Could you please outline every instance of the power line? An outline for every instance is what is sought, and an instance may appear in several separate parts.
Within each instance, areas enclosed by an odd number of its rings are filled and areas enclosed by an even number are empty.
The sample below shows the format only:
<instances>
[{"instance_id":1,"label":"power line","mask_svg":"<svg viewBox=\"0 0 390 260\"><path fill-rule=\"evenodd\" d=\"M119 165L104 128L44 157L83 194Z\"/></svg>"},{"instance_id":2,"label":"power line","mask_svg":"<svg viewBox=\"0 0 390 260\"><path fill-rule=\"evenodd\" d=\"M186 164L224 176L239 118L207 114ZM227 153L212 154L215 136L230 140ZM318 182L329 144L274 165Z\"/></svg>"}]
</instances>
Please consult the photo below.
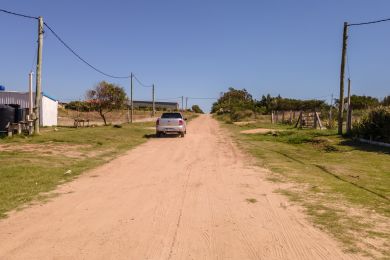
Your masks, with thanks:
<instances>
[{"instance_id":1,"label":"power line","mask_svg":"<svg viewBox=\"0 0 390 260\"><path fill-rule=\"evenodd\" d=\"M5 13L21 17L33 19L38 20L38 17L31 16L23 14L13 12L2 9L0 9L0 11Z\"/></svg>"},{"instance_id":2,"label":"power line","mask_svg":"<svg viewBox=\"0 0 390 260\"><path fill-rule=\"evenodd\" d=\"M94 70L101 74L111 78L115 78L120 79L120 78L125 79L130 78L130 76L119 76L113 75L106 73L94 66L88 62L78 54L63 40L62 39L45 21L44 24L59 41L73 54L81 61ZM40 18L36 17L27 15L13 12L7 10L1 9L0 10L0 11L9 14L21 17L33 19L37 20Z\"/></svg>"},{"instance_id":3,"label":"power line","mask_svg":"<svg viewBox=\"0 0 390 260\"><path fill-rule=\"evenodd\" d=\"M133 72L133 77L142 87L149 88L153 87L153 85L146 85L141 82L136 76Z\"/></svg>"},{"instance_id":4,"label":"power line","mask_svg":"<svg viewBox=\"0 0 390 260\"><path fill-rule=\"evenodd\" d=\"M99 73L111 78L124 79L130 78L130 76L117 76L106 73L99 69L94 66L88 62L73 50L69 45L65 43L57 33L45 22L44 24L59 41L72 53L81 61L91 68Z\"/></svg>"},{"instance_id":5,"label":"power line","mask_svg":"<svg viewBox=\"0 0 390 260\"><path fill-rule=\"evenodd\" d=\"M366 25L379 23L384 22L390 21L390 18L386 18L388 19L376 20L377 21L364 22L360 23L348 24L348 26L357 26Z\"/></svg>"}]
</instances>

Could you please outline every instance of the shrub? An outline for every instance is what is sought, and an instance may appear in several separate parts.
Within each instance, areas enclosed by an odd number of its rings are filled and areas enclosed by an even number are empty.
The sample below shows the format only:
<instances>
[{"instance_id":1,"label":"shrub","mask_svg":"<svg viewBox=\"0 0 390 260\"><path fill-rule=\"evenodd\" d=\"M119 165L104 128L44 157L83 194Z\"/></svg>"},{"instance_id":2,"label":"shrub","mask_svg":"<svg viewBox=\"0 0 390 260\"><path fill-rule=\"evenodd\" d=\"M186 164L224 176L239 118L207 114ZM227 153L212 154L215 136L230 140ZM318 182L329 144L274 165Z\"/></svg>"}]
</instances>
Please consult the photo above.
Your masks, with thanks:
<instances>
[{"instance_id":1,"label":"shrub","mask_svg":"<svg viewBox=\"0 0 390 260\"><path fill-rule=\"evenodd\" d=\"M362 119L358 122L354 124L353 130L353 134L356 136L385 142L390 143L390 107L378 107L378 108L371 110L368 114L364 115Z\"/></svg>"},{"instance_id":2,"label":"shrub","mask_svg":"<svg viewBox=\"0 0 390 260\"><path fill-rule=\"evenodd\" d=\"M231 120L235 122L244 120L245 119L253 118L254 114L254 112L250 110L242 110L244 111L238 110L233 110L231 113Z\"/></svg>"}]
</instances>

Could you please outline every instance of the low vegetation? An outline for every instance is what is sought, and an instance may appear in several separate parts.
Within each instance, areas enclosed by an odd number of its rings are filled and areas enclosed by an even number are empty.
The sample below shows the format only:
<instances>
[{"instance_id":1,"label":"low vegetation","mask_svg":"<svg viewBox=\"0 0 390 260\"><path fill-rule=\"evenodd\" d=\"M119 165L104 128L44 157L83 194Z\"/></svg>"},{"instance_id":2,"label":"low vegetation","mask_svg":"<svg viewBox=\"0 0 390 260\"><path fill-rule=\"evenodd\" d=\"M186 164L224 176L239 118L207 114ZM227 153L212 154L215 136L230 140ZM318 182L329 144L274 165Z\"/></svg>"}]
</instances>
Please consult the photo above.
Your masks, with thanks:
<instances>
[{"instance_id":1,"label":"low vegetation","mask_svg":"<svg viewBox=\"0 0 390 260\"><path fill-rule=\"evenodd\" d=\"M0 139L0 217L6 216L6 212L44 197L42 193L52 190L59 184L73 179L84 171L109 161L119 154L146 141L145 135L153 133L150 128L154 123L137 123L118 126L109 126L82 128L68 128L64 127L52 128L44 128L41 135L32 137L22 136L7 137Z\"/></svg>"},{"instance_id":2,"label":"low vegetation","mask_svg":"<svg viewBox=\"0 0 390 260\"><path fill-rule=\"evenodd\" d=\"M198 106L200 105L193 105L191 108L191 109L194 113L203 114L204 114L203 110Z\"/></svg>"},{"instance_id":3,"label":"low vegetation","mask_svg":"<svg viewBox=\"0 0 390 260\"><path fill-rule=\"evenodd\" d=\"M367 139L384 142L390 143L390 107L379 107L370 111L365 115L364 115L360 121L355 123L353 129L353 134L358 137L361 137Z\"/></svg>"},{"instance_id":4,"label":"low vegetation","mask_svg":"<svg viewBox=\"0 0 390 260\"><path fill-rule=\"evenodd\" d=\"M330 233L343 243L348 252L358 252L374 258L383 258L390 257L390 160L390 148L381 148L359 143L337 136L334 130L298 130L285 125L273 125L266 122L253 121L247 124L237 124L223 123L223 126L229 129L242 148L258 159L259 165L271 170L267 178L271 181L279 183L280 188L277 192L288 196L293 203L303 206L310 219L320 228ZM268 129L260 134L244 134L243 131L257 128ZM216 116L220 119L224 116Z\"/></svg>"}]
</instances>

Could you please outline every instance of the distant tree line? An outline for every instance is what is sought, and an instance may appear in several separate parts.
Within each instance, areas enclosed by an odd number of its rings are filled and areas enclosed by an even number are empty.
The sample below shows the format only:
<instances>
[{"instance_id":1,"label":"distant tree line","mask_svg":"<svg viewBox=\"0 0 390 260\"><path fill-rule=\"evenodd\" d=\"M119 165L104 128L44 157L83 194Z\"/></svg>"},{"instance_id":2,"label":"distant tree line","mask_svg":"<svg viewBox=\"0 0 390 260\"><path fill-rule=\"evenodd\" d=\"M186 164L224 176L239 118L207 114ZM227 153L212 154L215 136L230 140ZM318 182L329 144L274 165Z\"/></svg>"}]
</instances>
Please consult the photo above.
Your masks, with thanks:
<instances>
[{"instance_id":1,"label":"distant tree line","mask_svg":"<svg viewBox=\"0 0 390 260\"><path fill-rule=\"evenodd\" d=\"M287 98L281 97L281 96L262 95L260 99L256 100L246 89L241 89L229 88L227 92L223 93L217 101L212 106L211 112L220 114L225 113L230 113L232 121L244 116L247 117L253 114L269 114L273 111L322 111L330 109L330 105L324 100L312 99L306 100ZM368 96L363 96L351 95L351 105L354 110L373 108L377 107L381 105L386 106L390 106L390 96L386 96L381 102L376 98ZM338 101L336 98L335 107L337 107ZM344 102L348 102L346 98Z\"/></svg>"},{"instance_id":2,"label":"distant tree line","mask_svg":"<svg viewBox=\"0 0 390 260\"><path fill-rule=\"evenodd\" d=\"M260 100L255 100L249 92L245 89L240 90L232 88L228 88L230 89L222 95L212 106L212 113L217 113L232 112L242 110L250 110L257 113L264 114L269 114L275 110L320 110L328 106L324 100L317 100L313 99L309 100L303 100L287 98L284 98L279 95L274 97L269 94L262 96Z\"/></svg>"}]
</instances>

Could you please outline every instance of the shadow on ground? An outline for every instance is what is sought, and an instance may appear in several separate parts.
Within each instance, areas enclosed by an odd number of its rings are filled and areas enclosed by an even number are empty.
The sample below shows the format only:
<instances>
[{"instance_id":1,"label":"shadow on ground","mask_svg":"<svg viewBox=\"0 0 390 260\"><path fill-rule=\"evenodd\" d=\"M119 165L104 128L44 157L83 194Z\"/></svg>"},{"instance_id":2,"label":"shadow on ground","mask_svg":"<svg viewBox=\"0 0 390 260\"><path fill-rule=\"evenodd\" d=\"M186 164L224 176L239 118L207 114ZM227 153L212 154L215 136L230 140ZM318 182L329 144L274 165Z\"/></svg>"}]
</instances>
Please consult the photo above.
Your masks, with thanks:
<instances>
[{"instance_id":1,"label":"shadow on ground","mask_svg":"<svg viewBox=\"0 0 390 260\"><path fill-rule=\"evenodd\" d=\"M151 138L157 138L155 139L164 138L176 138L180 136L179 134L166 134L159 137L156 136L156 134L146 134L145 133L144 138L150 139Z\"/></svg>"},{"instance_id":2,"label":"shadow on ground","mask_svg":"<svg viewBox=\"0 0 390 260\"><path fill-rule=\"evenodd\" d=\"M368 152L380 153L385 154L389 154L390 156L390 148L376 145L359 142L358 140L348 139L346 139L341 142L340 141L340 145L352 147L355 149Z\"/></svg>"}]
</instances>

